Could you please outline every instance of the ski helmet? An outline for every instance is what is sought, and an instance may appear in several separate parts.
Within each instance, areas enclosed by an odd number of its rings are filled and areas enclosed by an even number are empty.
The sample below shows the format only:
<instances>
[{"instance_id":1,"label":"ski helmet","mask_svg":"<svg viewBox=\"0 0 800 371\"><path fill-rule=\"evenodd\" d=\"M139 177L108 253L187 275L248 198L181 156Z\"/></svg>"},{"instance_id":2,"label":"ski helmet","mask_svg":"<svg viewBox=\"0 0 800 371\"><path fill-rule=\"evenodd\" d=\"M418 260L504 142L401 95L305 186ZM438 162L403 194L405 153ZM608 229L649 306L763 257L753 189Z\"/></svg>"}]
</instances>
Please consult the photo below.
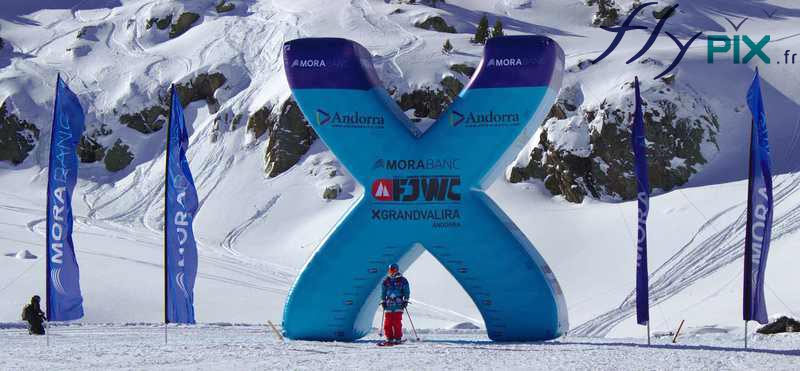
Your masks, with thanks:
<instances>
[{"instance_id":1,"label":"ski helmet","mask_svg":"<svg viewBox=\"0 0 800 371\"><path fill-rule=\"evenodd\" d=\"M387 270L391 272L399 272L399 268L398 264L394 263L390 264Z\"/></svg>"}]
</instances>

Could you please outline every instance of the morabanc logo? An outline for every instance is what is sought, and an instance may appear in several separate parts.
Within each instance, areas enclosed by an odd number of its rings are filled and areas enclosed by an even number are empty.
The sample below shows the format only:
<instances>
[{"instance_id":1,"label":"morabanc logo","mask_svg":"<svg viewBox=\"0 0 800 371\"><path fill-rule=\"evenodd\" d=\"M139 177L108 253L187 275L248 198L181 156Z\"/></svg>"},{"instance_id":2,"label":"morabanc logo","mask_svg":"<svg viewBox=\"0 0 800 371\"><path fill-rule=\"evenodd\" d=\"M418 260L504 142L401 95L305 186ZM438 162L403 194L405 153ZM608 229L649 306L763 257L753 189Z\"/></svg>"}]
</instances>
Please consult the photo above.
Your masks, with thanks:
<instances>
[{"instance_id":1,"label":"morabanc logo","mask_svg":"<svg viewBox=\"0 0 800 371\"><path fill-rule=\"evenodd\" d=\"M380 159L375 162L372 169L401 170L459 170L459 159L453 158L427 158L425 159Z\"/></svg>"},{"instance_id":2,"label":"morabanc logo","mask_svg":"<svg viewBox=\"0 0 800 371\"><path fill-rule=\"evenodd\" d=\"M489 67L496 66L522 66L523 64L522 60L519 58L506 58L504 59L490 59L487 66Z\"/></svg>"},{"instance_id":3,"label":"morabanc logo","mask_svg":"<svg viewBox=\"0 0 800 371\"><path fill-rule=\"evenodd\" d=\"M342 59L336 59L330 60L308 58L310 59L294 59L291 64L289 68L322 68L331 67L340 68L345 67L346 61Z\"/></svg>"},{"instance_id":4,"label":"morabanc logo","mask_svg":"<svg viewBox=\"0 0 800 371\"><path fill-rule=\"evenodd\" d=\"M333 127L354 128L383 128L384 124L384 117L380 115L371 115L358 112L343 113L337 112L330 113L322 109L317 109L315 115L317 124L321 126L325 126L329 124Z\"/></svg>"},{"instance_id":5,"label":"morabanc logo","mask_svg":"<svg viewBox=\"0 0 800 371\"><path fill-rule=\"evenodd\" d=\"M538 65L543 63L544 59L540 57L538 58L524 58L511 57L507 58L490 58L487 64L487 67L512 67L534 65Z\"/></svg>"},{"instance_id":6,"label":"morabanc logo","mask_svg":"<svg viewBox=\"0 0 800 371\"><path fill-rule=\"evenodd\" d=\"M487 112L471 112L464 114L454 110L451 110L449 119L451 126L456 127L463 125L466 127L504 127L517 126L521 124L520 119L520 115L517 113L499 113L491 110Z\"/></svg>"},{"instance_id":7,"label":"morabanc logo","mask_svg":"<svg viewBox=\"0 0 800 371\"><path fill-rule=\"evenodd\" d=\"M378 201L389 202L457 202L461 200L461 195L457 188L461 185L461 180L459 176L409 176L407 177L401 177L378 179L372 183L371 192L374 199Z\"/></svg>"},{"instance_id":8,"label":"morabanc logo","mask_svg":"<svg viewBox=\"0 0 800 371\"><path fill-rule=\"evenodd\" d=\"M293 68L297 67L306 68L317 68L326 67L325 59L295 59L290 66Z\"/></svg>"}]
</instances>

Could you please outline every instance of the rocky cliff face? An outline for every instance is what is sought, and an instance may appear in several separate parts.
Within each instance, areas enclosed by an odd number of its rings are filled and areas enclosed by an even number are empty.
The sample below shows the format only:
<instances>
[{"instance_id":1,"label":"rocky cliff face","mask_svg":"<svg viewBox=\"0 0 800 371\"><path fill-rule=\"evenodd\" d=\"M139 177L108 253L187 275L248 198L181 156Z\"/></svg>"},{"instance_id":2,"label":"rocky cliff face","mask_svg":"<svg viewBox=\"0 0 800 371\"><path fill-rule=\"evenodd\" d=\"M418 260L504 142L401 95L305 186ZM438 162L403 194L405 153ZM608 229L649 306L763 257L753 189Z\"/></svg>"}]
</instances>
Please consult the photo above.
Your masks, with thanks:
<instances>
[{"instance_id":1,"label":"rocky cliff face","mask_svg":"<svg viewBox=\"0 0 800 371\"><path fill-rule=\"evenodd\" d=\"M81 162L88 163L103 161L106 169L111 172L117 172L126 168L135 158L133 151L122 139L118 138L111 145L110 143L112 130L102 124L97 128L92 130L91 125L87 126L87 130L82 137L78 147L78 152ZM204 100L207 104L210 112L217 112L220 104L215 97L216 91L225 85L227 78L221 73L202 73L187 81L175 85L181 103L184 107L193 102ZM158 97L158 102L137 112L119 115L119 123L144 134L150 134L160 131L166 124L169 117L169 86L161 87Z\"/></svg>"},{"instance_id":2,"label":"rocky cliff face","mask_svg":"<svg viewBox=\"0 0 800 371\"><path fill-rule=\"evenodd\" d=\"M510 181L518 182L533 178L542 180L546 188L554 195L562 195L567 201L579 203L587 196L607 200L630 200L636 197L636 188L630 137L634 108L634 92L632 82L619 87L623 94L596 105L584 104L580 85L571 85L563 89L542 128L538 144L531 153L527 166L513 168ZM707 103L687 86L677 82L672 76L657 82L648 82L642 88L645 129L646 133L649 176L651 187L657 191L668 191L686 183L692 175L698 172L719 150L716 139L720 120Z\"/></svg>"},{"instance_id":3,"label":"rocky cliff face","mask_svg":"<svg viewBox=\"0 0 800 371\"><path fill-rule=\"evenodd\" d=\"M8 161L15 165L22 163L28 156L38 142L40 132L36 125L21 119L16 115L9 112L8 102L3 102L0 106L0 161Z\"/></svg>"},{"instance_id":4,"label":"rocky cliff face","mask_svg":"<svg viewBox=\"0 0 800 371\"><path fill-rule=\"evenodd\" d=\"M396 100L398 104L404 112L410 113L412 121L418 122L423 119L437 119L449 106L458 95L465 85L471 76L475 71L475 67L465 64L455 64L450 66L450 70L453 71L453 75L445 76L437 85L421 87L405 93L400 94L394 91L389 92Z\"/></svg>"},{"instance_id":5,"label":"rocky cliff face","mask_svg":"<svg viewBox=\"0 0 800 371\"><path fill-rule=\"evenodd\" d=\"M223 86L227 80L225 76L221 73L203 73L186 82L175 85L181 103L184 107L191 103L198 101L205 101L208 105L210 112L216 113L219 108L219 103L214 96L217 90ZM138 112L120 115L119 122L144 134L150 134L159 131L166 123L169 117L169 103L170 98L169 87L163 87L159 95L159 100L157 104L145 108Z\"/></svg>"},{"instance_id":6,"label":"rocky cliff face","mask_svg":"<svg viewBox=\"0 0 800 371\"><path fill-rule=\"evenodd\" d=\"M608 27L616 25L619 21L621 10L614 0L587 0L586 3L589 6L597 6L597 10L592 20L592 24L599 27Z\"/></svg>"},{"instance_id":7,"label":"rocky cliff face","mask_svg":"<svg viewBox=\"0 0 800 371\"><path fill-rule=\"evenodd\" d=\"M291 98L283 103L277 120L272 119L275 123L270 132L265 155L265 171L268 177L273 177L279 175L295 165L308 150L313 142L317 138L316 134L309 125L296 102Z\"/></svg>"},{"instance_id":8,"label":"rocky cliff face","mask_svg":"<svg viewBox=\"0 0 800 371\"><path fill-rule=\"evenodd\" d=\"M169 28L169 38L176 38L178 37L190 29L200 18L199 14L191 12L184 12L179 15L173 24L173 14L168 14L148 19L146 27L148 30L152 30L154 25L156 30L162 31ZM217 11L221 13L226 9L223 2L219 4L223 7L223 11L219 11L219 6ZM233 6L229 9L232 10Z\"/></svg>"}]
</instances>

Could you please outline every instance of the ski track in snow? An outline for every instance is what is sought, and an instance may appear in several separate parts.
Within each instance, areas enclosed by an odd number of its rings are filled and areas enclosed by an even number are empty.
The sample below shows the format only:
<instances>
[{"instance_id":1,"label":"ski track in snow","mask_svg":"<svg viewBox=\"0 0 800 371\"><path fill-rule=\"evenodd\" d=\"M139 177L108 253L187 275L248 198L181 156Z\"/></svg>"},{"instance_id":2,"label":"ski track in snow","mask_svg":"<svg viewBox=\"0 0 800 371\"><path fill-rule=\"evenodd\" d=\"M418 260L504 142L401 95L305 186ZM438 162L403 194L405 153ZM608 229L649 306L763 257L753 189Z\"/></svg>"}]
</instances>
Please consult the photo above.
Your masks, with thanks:
<instances>
[{"instance_id":1,"label":"ski track in snow","mask_svg":"<svg viewBox=\"0 0 800 371\"><path fill-rule=\"evenodd\" d=\"M369 3L365 0L351 0L351 7L348 11L354 11L358 10L358 14L361 19L377 32L384 34L388 34L393 31L399 31L403 36L403 41L399 47L387 50L383 49L377 49L377 56L373 58L373 64L382 69L383 73L382 79L385 85L390 86L393 84L405 83L404 79L405 74L398 63L398 59L403 56L410 53L424 45L424 41L416 35L410 32L398 23L391 21L386 15L376 15L375 11ZM386 69L385 65L388 61L391 65L392 69ZM387 27L380 27L382 23Z\"/></svg>"},{"instance_id":2,"label":"ski track in snow","mask_svg":"<svg viewBox=\"0 0 800 371\"><path fill-rule=\"evenodd\" d=\"M695 233L693 237L676 253L649 275L650 279L649 291L651 308L678 294L698 281L709 276L732 263L740 262L744 252L746 220L746 202L741 202L733 205L709 218ZM800 204L795 200L788 199L800 190L800 172L775 177L774 194L774 211L772 235L773 242L800 230ZM634 288L625 298L619 306L572 329L569 333L581 336L605 336L618 324L635 314L636 306L636 293ZM800 132L796 125L792 139L792 145L786 155L786 161L793 159L798 152L796 145L800 139ZM739 210L735 221L722 227L718 227L719 220Z\"/></svg>"},{"instance_id":3,"label":"ski track in snow","mask_svg":"<svg viewBox=\"0 0 800 371\"><path fill-rule=\"evenodd\" d=\"M250 226L264 217L278 200L281 195L276 195L268 201L264 207L257 209L253 216L249 218L244 222L230 231L223 240L220 245L232 255L238 257L243 256L239 252L235 250L234 246L241 235L245 233Z\"/></svg>"}]
</instances>

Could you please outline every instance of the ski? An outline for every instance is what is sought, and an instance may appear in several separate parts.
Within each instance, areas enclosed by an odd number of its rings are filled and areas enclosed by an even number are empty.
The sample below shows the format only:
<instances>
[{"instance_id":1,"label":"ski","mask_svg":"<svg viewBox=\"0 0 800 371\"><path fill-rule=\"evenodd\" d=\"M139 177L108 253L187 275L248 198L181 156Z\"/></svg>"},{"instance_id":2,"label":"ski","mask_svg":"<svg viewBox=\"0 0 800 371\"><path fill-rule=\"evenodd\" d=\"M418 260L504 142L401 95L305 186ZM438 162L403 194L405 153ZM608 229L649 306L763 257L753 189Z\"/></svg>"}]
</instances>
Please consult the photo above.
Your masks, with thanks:
<instances>
[{"instance_id":1,"label":"ski","mask_svg":"<svg viewBox=\"0 0 800 371\"><path fill-rule=\"evenodd\" d=\"M406 340L402 340L398 343L386 341L381 341L377 343L377 346L382 346L380 347L388 346L392 346L399 345L405 343Z\"/></svg>"}]
</instances>

